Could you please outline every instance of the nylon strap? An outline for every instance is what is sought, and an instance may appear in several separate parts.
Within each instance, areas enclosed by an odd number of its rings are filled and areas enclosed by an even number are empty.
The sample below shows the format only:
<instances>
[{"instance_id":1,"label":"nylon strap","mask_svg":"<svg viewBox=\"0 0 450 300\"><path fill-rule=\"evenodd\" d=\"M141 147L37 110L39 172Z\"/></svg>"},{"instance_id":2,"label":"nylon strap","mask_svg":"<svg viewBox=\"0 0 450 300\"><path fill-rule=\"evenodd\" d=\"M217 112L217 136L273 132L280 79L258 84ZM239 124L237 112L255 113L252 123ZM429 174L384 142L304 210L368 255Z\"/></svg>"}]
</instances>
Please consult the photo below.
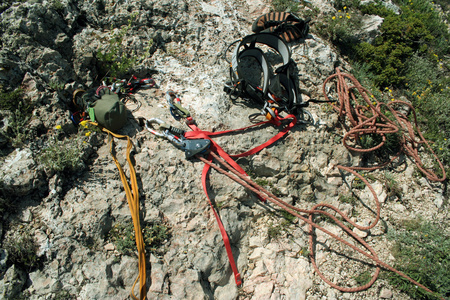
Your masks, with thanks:
<instances>
[{"instance_id":1,"label":"nylon strap","mask_svg":"<svg viewBox=\"0 0 450 300\"><path fill-rule=\"evenodd\" d=\"M140 297L139 300L147 300L146 293L147 295L146 286L146 270L145 247L140 223L139 210L139 194L135 170L130 155L133 145L133 144L129 136L116 134L100 126L96 123L90 122L92 124L100 127L103 131L107 133L110 138L110 152L114 162L118 168L120 177L125 191L133 222L134 227L136 244L138 252L138 259L139 273L132 287L130 295L133 299L138 300L134 293L134 288L139 280L139 293ZM131 187L128 183L126 175L116 157L114 153L114 137L121 139L127 139L126 158L129 166Z\"/></svg>"},{"instance_id":2,"label":"nylon strap","mask_svg":"<svg viewBox=\"0 0 450 300\"><path fill-rule=\"evenodd\" d=\"M201 138L211 140L211 151L215 152L228 163L238 172L244 175L248 175L246 173L232 158L244 157L254 154L271 145L281 138L296 124L297 120L294 115L289 115L284 118L279 118L276 120L261 122L247 127L236 129L217 132L202 131L194 124L187 125L193 130L185 133L185 139L197 139ZM289 124L273 137L264 143L243 153L234 155L228 155L215 141L210 138L213 136L218 136L241 131L244 131L251 128L269 123L278 123L284 120L288 120L289 119L293 119ZM205 163L202 173L202 183L203 189L217 222L226 250L230 265L234 274L236 285L239 286L242 284L241 277L236 265L228 235L219 215L213 205L208 193L206 181L208 177L208 173L210 169L210 165ZM210 154L207 159L212 163L212 157ZM261 201L265 201L266 200L258 196Z\"/></svg>"}]
</instances>

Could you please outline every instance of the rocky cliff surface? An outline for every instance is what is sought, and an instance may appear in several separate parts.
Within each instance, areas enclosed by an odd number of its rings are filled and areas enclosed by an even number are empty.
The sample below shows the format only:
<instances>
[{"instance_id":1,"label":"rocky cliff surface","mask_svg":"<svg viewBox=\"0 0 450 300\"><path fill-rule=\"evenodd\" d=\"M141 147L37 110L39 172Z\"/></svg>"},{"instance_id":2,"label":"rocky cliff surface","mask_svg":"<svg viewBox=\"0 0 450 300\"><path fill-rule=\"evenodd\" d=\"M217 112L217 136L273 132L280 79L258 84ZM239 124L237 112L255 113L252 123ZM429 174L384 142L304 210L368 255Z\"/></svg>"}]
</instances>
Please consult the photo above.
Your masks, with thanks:
<instances>
[{"instance_id":1,"label":"rocky cliff surface","mask_svg":"<svg viewBox=\"0 0 450 300\"><path fill-rule=\"evenodd\" d=\"M251 32L251 24L260 15L271 10L270 4L262 0L170 1L86 1L19 1L11 5L3 4L1 18L0 81L4 88L21 87L33 111L21 132L26 136L19 147L13 147L3 140L0 175L4 201L9 205L2 211L0 234L2 241L0 275L0 293L6 299L127 299L138 272L137 258L134 252L122 253L119 248L128 237L120 230L131 224L131 217L118 172L110 156L106 135L96 131L78 132L69 120L67 105L75 88L94 88L103 74L98 57L99 51L108 51L111 39L125 29L121 47L138 58L129 72L140 77L151 76L158 85L135 94L142 106L130 116L129 122L119 133L130 135L135 145L134 157L138 178L143 224L168 230L156 248L148 254L147 283L149 299L350 299L409 298L380 278L370 289L356 293L344 293L330 287L314 272L307 254L308 229L305 223L285 217L276 207L262 203L251 193L214 171L210 177L211 192L229 235L243 282L241 289L236 287L219 230L201 187L202 162L185 159L183 153L168 142L157 138L139 126L136 117L157 117L183 128L170 115L165 96L167 89L177 91L201 128L212 131L249 126L248 116L259 109L242 101L232 102L221 89L228 76L228 66L222 55L229 44ZM332 204L350 215L355 222L367 225L374 217L368 188L354 191L363 203L344 203L339 196L351 194L354 175L330 171L333 164L358 165L362 157L348 151L341 143L342 130L335 114L324 104L313 104L309 109L315 120L315 125L297 125L285 139L253 156L237 160L251 176L290 203L307 209L320 202ZM358 233L374 248L384 262L393 263L389 241L384 233L405 219L424 218L445 221L443 186L414 175L416 167L405 158L400 165L374 172L375 179L389 173L398 183L401 196L388 194L383 180L374 180L373 185L380 199L382 222L370 231ZM307 39L291 44L292 56L299 71L300 86L304 99L322 98L322 83L339 67L351 73L350 67L328 43L312 32ZM315 259L331 282L351 286L356 285L355 276L362 271L374 272L373 265L348 258L349 252L332 239L318 232ZM265 141L278 132L276 127L268 126L243 134L216 139L230 153L239 153ZM15 242L28 243L30 239L37 244L35 261L30 268L12 264L5 246ZM74 169L60 171L47 169L42 158L49 147L56 145L61 152L72 153L80 160ZM311 1L312 6L320 8L313 14L316 19L324 12L333 10L330 1ZM9 113L1 111L2 131L11 132L16 125ZM117 141L116 148L120 162L124 165L125 141ZM323 226L339 235L343 235L335 225L324 221ZM368 38L373 37L372 27L367 33Z\"/></svg>"}]
</instances>

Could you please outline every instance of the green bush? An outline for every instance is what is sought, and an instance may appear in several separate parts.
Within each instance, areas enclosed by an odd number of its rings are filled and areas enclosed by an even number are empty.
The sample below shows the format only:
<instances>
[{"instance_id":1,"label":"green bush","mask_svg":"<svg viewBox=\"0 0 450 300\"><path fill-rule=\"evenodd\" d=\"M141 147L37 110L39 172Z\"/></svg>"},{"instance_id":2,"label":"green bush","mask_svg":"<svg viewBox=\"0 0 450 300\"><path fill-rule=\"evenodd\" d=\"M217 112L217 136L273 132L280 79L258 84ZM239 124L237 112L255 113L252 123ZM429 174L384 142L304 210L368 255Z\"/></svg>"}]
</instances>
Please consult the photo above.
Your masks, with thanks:
<instances>
[{"instance_id":1,"label":"green bush","mask_svg":"<svg viewBox=\"0 0 450 300\"><path fill-rule=\"evenodd\" d=\"M383 18L394 14L394 12L386 7L384 4L379 1L375 1L377 2L371 2L367 4L363 5L359 5L358 7L362 14L375 15L377 15L383 17Z\"/></svg>"},{"instance_id":2,"label":"green bush","mask_svg":"<svg viewBox=\"0 0 450 300\"><path fill-rule=\"evenodd\" d=\"M354 50L354 45L358 43L357 37L353 34L361 25L361 18L358 14L354 14L348 7L344 6L343 8L338 10L337 13L330 16L326 16L326 19L322 22L318 22L314 27L319 33L319 34L333 42L337 46L344 55L350 55Z\"/></svg>"},{"instance_id":3,"label":"green bush","mask_svg":"<svg viewBox=\"0 0 450 300\"><path fill-rule=\"evenodd\" d=\"M357 44L354 48L356 54L353 59L367 62L370 66L370 70L376 74L376 82L378 86L401 86L405 84L406 78L406 62L415 54L422 56L429 56L433 54L440 56L448 53L449 47L448 41L449 35L445 25L441 20L438 13L434 10L432 4L427 0L417 0L413 1L399 0L401 14L398 15L386 12L381 9L379 5L367 7L361 6L361 11L378 8L377 12L381 13L385 18L380 29L382 34L371 44L365 42Z\"/></svg>"},{"instance_id":4,"label":"green bush","mask_svg":"<svg viewBox=\"0 0 450 300\"><path fill-rule=\"evenodd\" d=\"M388 238L394 242L392 253L395 258L395 263L394 267L401 271L430 289L438 294L436 295L430 294L418 288L405 279L391 272L387 275L390 283L394 286L407 293L413 299L438 299L450 296L450 236L446 230L445 225L428 222L417 219L404 222L404 230L391 232L388 233Z\"/></svg>"},{"instance_id":5,"label":"green bush","mask_svg":"<svg viewBox=\"0 0 450 300\"><path fill-rule=\"evenodd\" d=\"M149 45L144 50L143 57L139 57L138 53L134 50L123 46L122 43L125 37L130 34L133 22L139 14L136 12L131 15L128 21L128 25L124 26L119 30L114 32L108 43L110 44L104 49L102 49L97 52L97 56L99 63L100 72L102 77L107 76L120 78L126 74L144 57L149 56L150 49L153 43L153 39L149 41ZM111 31L115 30L111 27Z\"/></svg>"},{"instance_id":6,"label":"green bush","mask_svg":"<svg viewBox=\"0 0 450 300\"><path fill-rule=\"evenodd\" d=\"M20 88L10 92L5 92L2 88L0 91L0 110L5 110L10 112L8 131L0 133L13 147L21 147L30 136L30 131L27 125L31 118L32 112L32 106L24 98L23 90Z\"/></svg>"}]
</instances>

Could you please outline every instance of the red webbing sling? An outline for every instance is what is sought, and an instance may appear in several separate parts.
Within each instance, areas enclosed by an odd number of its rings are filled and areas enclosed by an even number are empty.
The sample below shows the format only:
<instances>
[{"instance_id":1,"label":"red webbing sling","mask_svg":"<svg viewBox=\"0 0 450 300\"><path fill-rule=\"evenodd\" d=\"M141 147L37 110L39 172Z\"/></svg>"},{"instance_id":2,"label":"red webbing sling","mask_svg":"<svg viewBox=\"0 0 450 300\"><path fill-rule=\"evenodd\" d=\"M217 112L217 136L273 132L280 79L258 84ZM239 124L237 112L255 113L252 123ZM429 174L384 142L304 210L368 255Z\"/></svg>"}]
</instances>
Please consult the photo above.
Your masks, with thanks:
<instances>
[{"instance_id":1,"label":"red webbing sling","mask_svg":"<svg viewBox=\"0 0 450 300\"><path fill-rule=\"evenodd\" d=\"M227 162L237 171L242 174L247 175L246 172L231 158L236 158L248 156L254 154L271 145L284 136L297 122L295 115L288 115L288 116L274 120L257 123L247 127L217 132L202 131L195 124L187 124L193 131L186 132L184 137L187 139L207 139L211 141L210 151L215 152ZM292 119L292 121L273 137L264 143L240 154L230 155L225 152L211 137L242 131L269 123L278 124L282 121ZM202 183L204 192L212 209L220 230L223 239L230 265L234 274L236 285L239 286L242 284L241 277L236 265L228 235L218 214L214 207L208 194L206 182L211 165L205 164L202 173ZM212 161L212 156L209 154L207 160ZM258 196L263 202L264 200Z\"/></svg>"}]
</instances>

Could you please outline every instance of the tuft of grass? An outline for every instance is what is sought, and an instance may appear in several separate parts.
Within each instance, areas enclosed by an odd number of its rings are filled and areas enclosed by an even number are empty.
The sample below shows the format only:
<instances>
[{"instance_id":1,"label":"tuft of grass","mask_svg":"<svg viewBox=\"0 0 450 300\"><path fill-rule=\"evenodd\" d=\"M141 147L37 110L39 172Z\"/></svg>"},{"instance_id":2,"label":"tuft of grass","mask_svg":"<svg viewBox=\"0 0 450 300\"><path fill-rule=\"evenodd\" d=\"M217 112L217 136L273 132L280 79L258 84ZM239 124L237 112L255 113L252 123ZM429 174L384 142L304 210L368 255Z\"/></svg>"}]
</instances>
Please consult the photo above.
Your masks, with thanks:
<instances>
[{"instance_id":1,"label":"tuft of grass","mask_svg":"<svg viewBox=\"0 0 450 300\"><path fill-rule=\"evenodd\" d=\"M3 241L2 246L8 253L8 259L10 263L18 266L25 270L31 270L38 267L42 261L38 258L37 253L38 247L33 237L30 233L30 230L18 229L9 234L6 235Z\"/></svg>"},{"instance_id":2,"label":"tuft of grass","mask_svg":"<svg viewBox=\"0 0 450 300\"><path fill-rule=\"evenodd\" d=\"M372 278L372 276L370 272L369 271L365 271L354 277L354 278L358 285L361 286L367 284Z\"/></svg>"},{"instance_id":3,"label":"tuft of grass","mask_svg":"<svg viewBox=\"0 0 450 300\"><path fill-rule=\"evenodd\" d=\"M113 226L108 235L108 239L112 241L116 247L117 251L124 255L132 255L136 250L135 233L133 223L117 223ZM142 228L142 230L145 247L146 252L153 253L160 253L163 246L170 237L170 228L164 224L145 224Z\"/></svg>"},{"instance_id":4,"label":"tuft of grass","mask_svg":"<svg viewBox=\"0 0 450 300\"><path fill-rule=\"evenodd\" d=\"M291 12L295 13L299 11L300 7L299 8L299 3L298 1L290 0L272 0L272 5L275 11L279 12L283 12L288 11L286 12Z\"/></svg>"},{"instance_id":5,"label":"tuft of grass","mask_svg":"<svg viewBox=\"0 0 450 300\"><path fill-rule=\"evenodd\" d=\"M339 195L339 199L338 200L343 203L347 203L353 206L357 203L357 199L351 194L348 194L344 195Z\"/></svg>"},{"instance_id":6,"label":"tuft of grass","mask_svg":"<svg viewBox=\"0 0 450 300\"><path fill-rule=\"evenodd\" d=\"M52 138L50 143L38 153L36 159L42 168L48 172L58 172L69 171L67 172L82 170L85 168L83 157L84 151L87 145L86 141L81 136L77 135L76 137L68 138L61 141L54 138Z\"/></svg>"},{"instance_id":7,"label":"tuft of grass","mask_svg":"<svg viewBox=\"0 0 450 300\"><path fill-rule=\"evenodd\" d=\"M402 190L398 182L395 178L391 173L386 172L384 173L384 177L382 180L386 189L388 198L389 197L397 197L400 199L402 196Z\"/></svg>"},{"instance_id":8,"label":"tuft of grass","mask_svg":"<svg viewBox=\"0 0 450 300\"><path fill-rule=\"evenodd\" d=\"M389 232L387 237L395 242L391 252L395 258L395 268L396 268L435 292L437 294L431 294L417 287L394 273L386 274L387 278L391 284L407 294L414 299L433 299L448 298L450 295L450 236L444 225L418 219L404 221L404 230Z\"/></svg>"}]
</instances>

